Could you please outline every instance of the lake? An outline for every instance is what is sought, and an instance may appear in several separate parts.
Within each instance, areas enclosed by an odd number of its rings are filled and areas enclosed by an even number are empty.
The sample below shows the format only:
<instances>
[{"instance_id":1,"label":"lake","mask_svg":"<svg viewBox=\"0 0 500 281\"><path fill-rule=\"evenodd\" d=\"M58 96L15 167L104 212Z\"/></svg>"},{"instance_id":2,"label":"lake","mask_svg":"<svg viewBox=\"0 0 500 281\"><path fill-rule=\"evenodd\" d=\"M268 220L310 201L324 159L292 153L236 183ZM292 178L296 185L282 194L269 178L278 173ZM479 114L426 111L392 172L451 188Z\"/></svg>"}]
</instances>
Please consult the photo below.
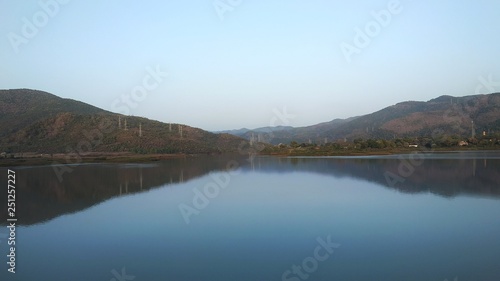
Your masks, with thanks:
<instances>
[{"instance_id":1,"label":"lake","mask_svg":"<svg viewBox=\"0 0 500 281\"><path fill-rule=\"evenodd\" d=\"M1 215L0 246L2 265L0 280L100 280L104 281L159 280L269 281L276 280L398 280L475 280L500 280L500 152L460 152L363 157L245 157L229 155L217 157L191 157L144 164L88 164L75 166L59 181L52 166L36 167L16 167L16 208L18 220L16 231L16 274L7 272L7 193L1 193ZM2 184L7 187L7 169L0 169Z\"/></svg>"}]
</instances>

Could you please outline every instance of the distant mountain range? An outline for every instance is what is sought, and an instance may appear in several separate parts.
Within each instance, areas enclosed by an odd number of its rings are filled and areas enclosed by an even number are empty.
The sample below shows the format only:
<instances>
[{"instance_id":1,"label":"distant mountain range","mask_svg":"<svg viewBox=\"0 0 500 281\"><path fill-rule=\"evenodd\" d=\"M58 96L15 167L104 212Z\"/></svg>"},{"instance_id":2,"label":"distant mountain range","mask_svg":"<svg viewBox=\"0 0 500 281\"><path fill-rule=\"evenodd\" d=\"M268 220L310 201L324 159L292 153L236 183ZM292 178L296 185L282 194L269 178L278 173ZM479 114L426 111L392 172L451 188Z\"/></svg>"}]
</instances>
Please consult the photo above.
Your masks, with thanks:
<instances>
[{"instance_id":1,"label":"distant mountain range","mask_svg":"<svg viewBox=\"0 0 500 281\"><path fill-rule=\"evenodd\" d=\"M267 126L269 127L262 127L254 129L249 129L245 128L239 129L229 130L217 131L213 133L226 133L239 136L244 136L250 133L266 133L282 131L286 131L295 128L291 126L277 126L273 127Z\"/></svg>"},{"instance_id":2,"label":"distant mountain range","mask_svg":"<svg viewBox=\"0 0 500 281\"><path fill-rule=\"evenodd\" d=\"M53 153L84 152L124 152L147 153L205 153L236 152L243 139L229 134L216 134L185 125L164 123L140 117L126 116L110 112L79 101L61 98L47 92L25 89L0 90L0 151L11 153L20 152Z\"/></svg>"},{"instance_id":3,"label":"distant mountain range","mask_svg":"<svg viewBox=\"0 0 500 281\"><path fill-rule=\"evenodd\" d=\"M321 143L347 139L352 140L358 138L378 138L391 139L397 137L408 137L431 136L435 133L454 135L466 137L471 137L474 131L476 135L500 132L500 92L486 95L477 95L461 97L443 96L425 102L413 101L402 102L370 114L346 119L337 119L327 122L305 127L268 127L251 130L246 129L226 131L225 132L250 140L269 142L273 144L288 143L292 141L303 142Z\"/></svg>"}]
</instances>

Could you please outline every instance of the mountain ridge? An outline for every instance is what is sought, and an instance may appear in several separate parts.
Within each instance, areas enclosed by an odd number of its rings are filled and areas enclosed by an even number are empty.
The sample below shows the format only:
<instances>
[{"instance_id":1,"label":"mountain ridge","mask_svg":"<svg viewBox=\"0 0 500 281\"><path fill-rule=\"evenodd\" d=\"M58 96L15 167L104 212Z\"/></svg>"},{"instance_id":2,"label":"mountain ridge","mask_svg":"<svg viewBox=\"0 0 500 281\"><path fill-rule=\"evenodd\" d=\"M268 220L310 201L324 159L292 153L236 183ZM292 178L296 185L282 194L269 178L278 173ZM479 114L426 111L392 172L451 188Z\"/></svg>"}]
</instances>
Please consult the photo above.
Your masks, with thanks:
<instances>
[{"instance_id":1,"label":"mountain ridge","mask_svg":"<svg viewBox=\"0 0 500 281\"><path fill-rule=\"evenodd\" d=\"M492 94L475 95L460 97L445 95L426 101L403 101L368 114L344 119L335 119L331 121L303 127L293 127L286 130L275 130L265 135L258 136L258 140L263 140L273 144L288 143L292 141L301 142L321 143L342 140L353 140L357 138L372 138L389 139L397 137L412 137L431 136L436 132L464 137L472 135L472 121L474 121L474 128L476 134L500 132L500 93L490 93ZM260 133L251 130L241 134L234 134L250 140Z\"/></svg>"},{"instance_id":2,"label":"mountain ridge","mask_svg":"<svg viewBox=\"0 0 500 281\"><path fill-rule=\"evenodd\" d=\"M107 111L80 101L62 98L47 92L27 89L12 89L10 90L0 90L0 151L11 153L20 152L53 153L68 153L75 150L83 153L92 152L123 152L146 153L209 153L236 152L243 139L227 134L214 134L201 129L181 124L166 123L137 116L127 116Z\"/></svg>"},{"instance_id":3,"label":"mountain ridge","mask_svg":"<svg viewBox=\"0 0 500 281\"><path fill-rule=\"evenodd\" d=\"M0 152L68 153L77 150L88 152L129 152L145 154L166 153L218 153L239 151L241 146L258 142L275 144L297 142L322 143L360 139L390 139L394 138L430 136L436 132L460 137L500 132L500 93L459 97L444 95L425 101L403 101L369 114L343 119L337 118L330 121L302 127L282 126L220 131L215 133L181 124L166 123L141 117L118 114L75 100L62 98L47 92L27 89L0 90Z\"/></svg>"}]
</instances>

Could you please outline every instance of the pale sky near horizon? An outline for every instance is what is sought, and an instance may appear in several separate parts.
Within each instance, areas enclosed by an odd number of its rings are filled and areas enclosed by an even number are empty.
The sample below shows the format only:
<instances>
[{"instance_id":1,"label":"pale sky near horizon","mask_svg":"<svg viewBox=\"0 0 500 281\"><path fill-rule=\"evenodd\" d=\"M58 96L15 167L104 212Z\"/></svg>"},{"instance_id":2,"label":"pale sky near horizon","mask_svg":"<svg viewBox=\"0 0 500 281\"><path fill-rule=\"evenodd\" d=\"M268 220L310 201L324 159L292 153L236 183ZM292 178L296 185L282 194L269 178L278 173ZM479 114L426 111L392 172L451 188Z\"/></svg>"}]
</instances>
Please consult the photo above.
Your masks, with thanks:
<instances>
[{"instance_id":1,"label":"pale sky near horizon","mask_svg":"<svg viewBox=\"0 0 500 281\"><path fill-rule=\"evenodd\" d=\"M399 102L409 100L425 101L443 95L463 96L500 90L500 0L467 1L391 1L383 0L361 1L310 1L298 0L276 1L215 0L122 1L84 1L28 0L24 1L2 0L0 4L0 89L27 88L46 91L62 97L76 99L110 111L119 112L125 108L129 114L167 122L181 123L209 130L267 127L274 120L274 125L303 126L370 113ZM276 118L275 112L284 110L295 117L285 124ZM357 52L345 56L346 45ZM155 78L149 74L158 68L162 72ZM480 87L488 79L495 81L487 87ZM138 89L142 88L146 94L138 97ZM366 35L369 42L361 40Z\"/></svg>"}]
</instances>

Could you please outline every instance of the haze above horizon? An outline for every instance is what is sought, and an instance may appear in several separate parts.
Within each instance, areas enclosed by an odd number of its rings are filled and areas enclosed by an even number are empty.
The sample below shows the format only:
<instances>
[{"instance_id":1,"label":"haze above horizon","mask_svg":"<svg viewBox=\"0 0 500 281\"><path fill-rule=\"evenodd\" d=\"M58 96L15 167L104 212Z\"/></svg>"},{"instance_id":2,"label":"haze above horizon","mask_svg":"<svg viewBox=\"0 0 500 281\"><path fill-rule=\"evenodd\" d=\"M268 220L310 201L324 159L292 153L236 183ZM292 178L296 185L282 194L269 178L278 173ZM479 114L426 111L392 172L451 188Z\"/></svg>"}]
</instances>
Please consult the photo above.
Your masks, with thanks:
<instances>
[{"instance_id":1,"label":"haze above horizon","mask_svg":"<svg viewBox=\"0 0 500 281\"><path fill-rule=\"evenodd\" d=\"M409 100L425 101L443 95L462 96L500 91L499 47L500 21L500 2L492 0L455 2L451 1L358 1L350 3L331 1L246 1L242 0L170 1L154 1L147 4L133 1L94 1L31 0L22 2L5 0L1 5L3 23L0 27L0 57L1 63L0 89L27 88L46 91L62 97L79 100L107 110L168 122L181 123L211 131L269 126L274 120L274 125L303 126L370 113L396 103ZM283 123L276 115L285 111L294 117Z\"/></svg>"}]
</instances>

